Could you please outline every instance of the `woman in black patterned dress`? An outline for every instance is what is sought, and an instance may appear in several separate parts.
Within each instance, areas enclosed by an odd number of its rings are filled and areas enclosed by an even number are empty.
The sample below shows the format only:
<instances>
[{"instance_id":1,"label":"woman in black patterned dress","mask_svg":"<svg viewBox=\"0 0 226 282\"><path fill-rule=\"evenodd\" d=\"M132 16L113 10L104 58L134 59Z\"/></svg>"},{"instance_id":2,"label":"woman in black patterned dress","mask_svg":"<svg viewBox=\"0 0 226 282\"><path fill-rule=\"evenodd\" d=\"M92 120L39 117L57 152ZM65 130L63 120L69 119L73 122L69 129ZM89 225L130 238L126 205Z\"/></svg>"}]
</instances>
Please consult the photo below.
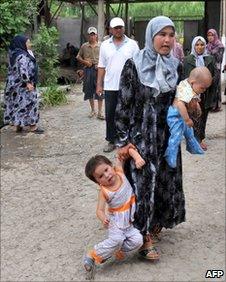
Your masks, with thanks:
<instances>
[{"instance_id":1,"label":"woman in black patterned dress","mask_svg":"<svg viewBox=\"0 0 226 282\"><path fill-rule=\"evenodd\" d=\"M132 60L127 61L122 72L121 79L121 92L118 98L118 102L116 110L117 144L119 157L124 158L127 154L128 148L130 144L134 144L143 158L145 159L146 164L142 170L136 169L133 161L127 160L126 173L135 191L137 203L135 218L135 227L139 229L144 237L144 244L140 252L142 256L148 259L158 259L159 255L157 251L153 246L152 235L163 227L168 228L172 228L178 224L185 221L185 201L182 186L182 173L181 152L178 153L177 166L174 170L168 166L165 160L164 155L166 149L169 136L169 130L166 121L167 111L173 100L178 79L177 69L179 64L177 59L173 57L170 53L173 46L175 31L173 22L168 18L163 16L159 16L151 20L148 25L146 31L146 39L145 48L137 53Z\"/></svg>"},{"instance_id":2,"label":"woman in black patterned dress","mask_svg":"<svg viewBox=\"0 0 226 282\"><path fill-rule=\"evenodd\" d=\"M14 125L16 132L22 132L25 126L30 126L30 132L38 134L42 134L44 130L38 127L39 115L39 110L37 92L36 88L37 80L37 65L36 60L31 49L31 43L28 37L21 35L16 35L13 39L10 45L9 50L9 61L8 72L4 96L4 103L5 107L4 118L4 123Z\"/></svg>"}]
</instances>

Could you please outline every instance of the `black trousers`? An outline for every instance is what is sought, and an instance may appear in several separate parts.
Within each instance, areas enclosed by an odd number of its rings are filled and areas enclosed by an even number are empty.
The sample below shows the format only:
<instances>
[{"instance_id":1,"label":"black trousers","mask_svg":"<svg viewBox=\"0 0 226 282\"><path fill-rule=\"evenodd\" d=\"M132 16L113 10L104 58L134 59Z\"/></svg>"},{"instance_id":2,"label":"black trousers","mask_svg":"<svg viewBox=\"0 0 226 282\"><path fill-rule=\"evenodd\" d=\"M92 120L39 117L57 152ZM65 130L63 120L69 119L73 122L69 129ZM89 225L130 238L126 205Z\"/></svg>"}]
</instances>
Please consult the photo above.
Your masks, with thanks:
<instances>
[{"instance_id":1,"label":"black trousers","mask_svg":"<svg viewBox=\"0 0 226 282\"><path fill-rule=\"evenodd\" d=\"M194 134L199 143L200 142L204 139L205 139L205 135L206 127L207 120L210 109L211 108L205 108L205 102L202 100L201 101L200 104L199 102L202 112L202 113L200 117L192 117L192 118L194 125ZM202 97L201 95L201 99L203 98Z\"/></svg>"},{"instance_id":2,"label":"black trousers","mask_svg":"<svg viewBox=\"0 0 226 282\"><path fill-rule=\"evenodd\" d=\"M116 136L115 117L115 112L117 104L118 95L119 91L105 91L105 109L106 127L106 140L112 143L116 142L115 141Z\"/></svg>"}]
</instances>

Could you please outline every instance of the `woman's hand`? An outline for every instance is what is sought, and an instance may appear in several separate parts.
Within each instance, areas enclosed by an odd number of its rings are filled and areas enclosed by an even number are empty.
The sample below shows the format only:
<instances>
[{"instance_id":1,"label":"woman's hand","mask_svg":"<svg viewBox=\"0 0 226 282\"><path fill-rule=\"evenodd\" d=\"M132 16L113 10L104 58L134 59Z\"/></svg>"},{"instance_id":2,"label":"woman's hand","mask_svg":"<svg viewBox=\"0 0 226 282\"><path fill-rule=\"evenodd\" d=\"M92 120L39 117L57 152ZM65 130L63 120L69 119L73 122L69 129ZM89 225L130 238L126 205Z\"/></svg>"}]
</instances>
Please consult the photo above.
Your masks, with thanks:
<instances>
[{"instance_id":1,"label":"woman's hand","mask_svg":"<svg viewBox=\"0 0 226 282\"><path fill-rule=\"evenodd\" d=\"M118 157L120 161L124 161L130 157L129 150L131 148L135 149L136 151L136 147L131 143L129 143L129 144L125 146L118 149L117 152L117 157Z\"/></svg>"},{"instance_id":2,"label":"woman's hand","mask_svg":"<svg viewBox=\"0 0 226 282\"><path fill-rule=\"evenodd\" d=\"M28 90L29 91L33 91L34 89L34 88L33 84L29 83L28 82L26 86Z\"/></svg>"}]
</instances>

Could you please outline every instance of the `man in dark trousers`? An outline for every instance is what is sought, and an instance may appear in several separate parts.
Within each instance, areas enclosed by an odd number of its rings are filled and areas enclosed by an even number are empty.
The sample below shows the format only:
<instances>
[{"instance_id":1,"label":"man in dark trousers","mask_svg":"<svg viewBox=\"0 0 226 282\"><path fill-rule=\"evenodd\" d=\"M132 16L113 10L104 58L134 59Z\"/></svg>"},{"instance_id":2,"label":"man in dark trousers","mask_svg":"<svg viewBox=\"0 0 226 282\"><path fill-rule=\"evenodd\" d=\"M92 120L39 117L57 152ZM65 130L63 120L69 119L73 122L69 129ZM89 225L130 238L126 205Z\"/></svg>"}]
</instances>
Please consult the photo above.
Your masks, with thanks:
<instances>
[{"instance_id":1,"label":"man in dark trousers","mask_svg":"<svg viewBox=\"0 0 226 282\"><path fill-rule=\"evenodd\" d=\"M96 94L97 67L98 62L99 58L99 53L100 45L97 39L97 29L94 27L89 27L87 32L88 34L88 42L84 43L81 47L77 56L77 60L84 66L83 91L85 95L84 96L84 100L89 100L91 111L89 117L91 118L96 116L98 119L103 120L105 119L102 113L103 97ZM95 103L94 99L98 101L98 113L96 113L95 108Z\"/></svg>"},{"instance_id":2,"label":"man in dark trousers","mask_svg":"<svg viewBox=\"0 0 226 282\"><path fill-rule=\"evenodd\" d=\"M100 49L100 53L98 67L98 71L97 88L96 90L98 95L103 95L103 90L105 93L105 105L106 127L106 140L108 141L107 145L103 149L104 152L112 152L115 148L115 144L114 146L116 132L114 119L115 117L115 111L117 103L117 99L119 91L120 78L123 67L128 58L132 58L134 53L139 50L137 43L133 40L129 38L124 34L125 30L124 26L125 26L124 22L121 18L115 17L110 22L110 31L112 35L110 38L102 42Z\"/></svg>"}]
</instances>

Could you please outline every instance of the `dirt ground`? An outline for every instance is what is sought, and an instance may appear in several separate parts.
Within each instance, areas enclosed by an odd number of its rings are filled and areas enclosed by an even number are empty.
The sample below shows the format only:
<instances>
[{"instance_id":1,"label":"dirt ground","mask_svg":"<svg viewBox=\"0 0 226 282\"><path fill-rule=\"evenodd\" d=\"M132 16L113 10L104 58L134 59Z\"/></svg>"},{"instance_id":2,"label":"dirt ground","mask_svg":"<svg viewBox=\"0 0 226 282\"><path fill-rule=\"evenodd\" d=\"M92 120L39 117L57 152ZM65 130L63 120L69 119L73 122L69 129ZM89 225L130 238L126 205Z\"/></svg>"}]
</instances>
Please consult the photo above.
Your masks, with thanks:
<instances>
[{"instance_id":1,"label":"dirt ground","mask_svg":"<svg viewBox=\"0 0 226 282\"><path fill-rule=\"evenodd\" d=\"M104 145L105 129L105 122L95 119L88 118L88 104L84 103L79 84L70 97L70 103L64 106L41 110L41 124L45 129L45 135L34 135L30 133L23 135L15 134L10 126L3 128L1 134L2 151L1 156L1 281L85 281L85 275L81 264L84 253L96 243L104 238L105 232L95 215L97 192L96 185L84 177L84 166L89 157L97 153L101 153ZM205 278L206 270L225 270L225 105L222 112L210 114L207 129L207 137L208 149L204 156L194 156L186 152L183 144L183 174L184 190L186 198L186 222L179 225L173 229L164 229L158 246L161 256L160 261L155 263L143 260L136 254L130 256L123 262L118 262L112 259L97 268L95 281L225 281L225 275L218 279ZM114 153L106 155L113 159Z\"/></svg>"}]
</instances>

